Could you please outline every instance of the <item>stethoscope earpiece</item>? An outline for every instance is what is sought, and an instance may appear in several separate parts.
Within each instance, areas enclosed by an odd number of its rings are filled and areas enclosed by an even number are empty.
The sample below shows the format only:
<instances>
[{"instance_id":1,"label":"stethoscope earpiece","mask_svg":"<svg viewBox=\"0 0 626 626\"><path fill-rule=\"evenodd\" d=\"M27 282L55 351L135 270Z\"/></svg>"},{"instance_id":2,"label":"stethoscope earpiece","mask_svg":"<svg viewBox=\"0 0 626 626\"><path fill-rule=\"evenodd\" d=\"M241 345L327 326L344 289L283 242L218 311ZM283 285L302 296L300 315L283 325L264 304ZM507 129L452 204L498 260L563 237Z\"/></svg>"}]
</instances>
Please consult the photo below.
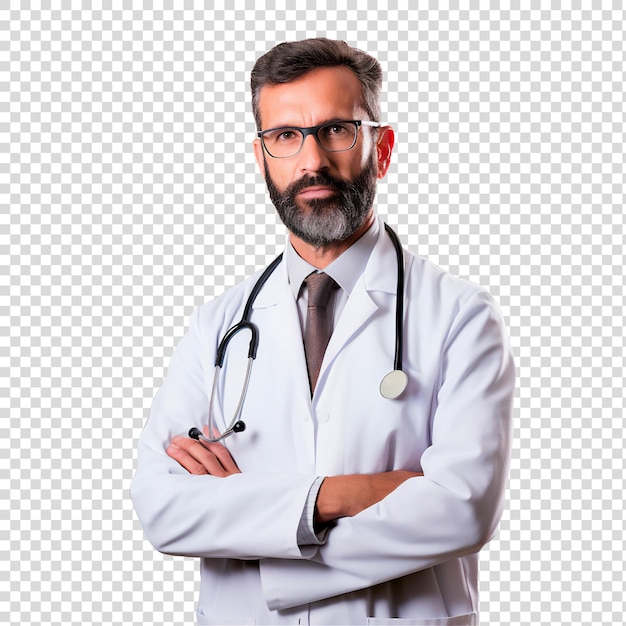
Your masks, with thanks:
<instances>
[{"instance_id":1,"label":"stethoscope earpiece","mask_svg":"<svg viewBox=\"0 0 626 626\"><path fill-rule=\"evenodd\" d=\"M188 437L193 439L198 440L200 439L202 435L201 431L198 428L194 427L190 429L188 433Z\"/></svg>"},{"instance_id":2,"label":"stethoscope earpiece","mask_svg":"<svg viewBox=\"0 0 626 626\"><path fill-rule=\"evenodd\" d=\"M188 437L197 441L204 441L208 443L215 443L220 441L234 433L242 432L246 430L246 425L244 421L240 420L235 423L235 424L219 437L213 438L207 437L196 427L191 428L188 433Z\"/></svg>"}]
</instances>

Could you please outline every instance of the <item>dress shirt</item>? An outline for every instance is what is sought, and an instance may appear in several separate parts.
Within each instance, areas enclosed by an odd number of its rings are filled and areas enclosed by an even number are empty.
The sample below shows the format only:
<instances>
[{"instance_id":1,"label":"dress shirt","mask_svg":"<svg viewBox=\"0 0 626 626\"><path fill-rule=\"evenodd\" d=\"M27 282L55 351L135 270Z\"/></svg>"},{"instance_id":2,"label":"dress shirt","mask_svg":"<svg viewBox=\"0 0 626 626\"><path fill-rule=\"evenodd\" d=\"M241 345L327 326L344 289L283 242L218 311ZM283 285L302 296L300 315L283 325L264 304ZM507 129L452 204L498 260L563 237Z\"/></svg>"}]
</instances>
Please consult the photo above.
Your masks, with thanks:
<instances>
[{"instance_id":1,"label":"dress shirt","mask_svg":"<svg viewBox=\"0 0 626 626\"><path fill-rule=\"evenodd\" d=\"M375 218L369 229L349 248L322 271L333 278L339 287L334 292L329 303L333 310L332 321L333 330L358 279L362 275L378 237L379 229L379 221ZM288 241L285 256L288 278L298 309L302 332L304 335L308 301L308 289L304 281L309 274L320 271L300 257ZM315 503L324 477L317 477L310 490L297 531L298 544L302 546L315 544L319 545L324 542L326 531L315 533L314 522Z\"/></svg>"},{"instance_id":2,"label":"dress shirt","mask_svg":"<svg viewBox=\"0 0 626 626\"><path fill-rule=\"evenodd\" d=\"M372 225L356 242L322 271L333 278L339 287L333 297L333 315L332 319L334 328L356 283L364 270L377 240L379 229L379 221L375 218ZM291 244L288 242L285 255L288 277L291 289L297 302L302 331L304 333L308 300L308 291L306 285L302 283L308 275L319 270L300 257Z\"/></svg>"}]
</instances>

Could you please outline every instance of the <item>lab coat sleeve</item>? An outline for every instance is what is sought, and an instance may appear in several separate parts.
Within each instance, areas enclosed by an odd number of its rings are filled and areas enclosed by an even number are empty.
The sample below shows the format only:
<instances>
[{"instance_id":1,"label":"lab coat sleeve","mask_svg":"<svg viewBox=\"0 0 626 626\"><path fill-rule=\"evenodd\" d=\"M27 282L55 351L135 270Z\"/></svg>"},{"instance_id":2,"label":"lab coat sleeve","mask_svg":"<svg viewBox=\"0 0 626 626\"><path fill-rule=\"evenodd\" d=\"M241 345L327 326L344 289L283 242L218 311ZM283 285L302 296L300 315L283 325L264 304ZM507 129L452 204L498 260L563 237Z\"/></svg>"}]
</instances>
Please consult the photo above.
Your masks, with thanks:
<instances>
[{"instance_id":1,"label":"lab coat sleeve","mask_svg":"<svg viewBox=\"0 0 626 626\"><path fill-rule=\"evenodd\" d=\"M260 563L264 594L270 609L282 609L369 587L479 550L492 537L501 514L510 456L511 408L514 386L514 366L500 317L487 293L480 291L468 298L456 316L441 350L439 382L436 389L436 408L432 422L432 445L423 453L421 461L424 476L409 479L380 502L354 517L340 519L328 534L326 543L307 561L289 563L274 558Z\"/></svg>"},{"instance_id":2,"label":"lab coat sleeve","mask_svg":"<svg viewBox=\"0 0 626 626\"><path fill-rule=\"evenodd\" d=\"M189 556L252 559L271 557L290 559L303 557L303 552L316 548L298 548L296 537L298 526L315 475L248 472L224 478L191 475L164 452L173 436L186 433L192 425L202 422L208 405L202 362L200 357L202 342L199 330L199 317L197 311L192 317L190 328L175 350L163 385L155 397L149 418L138 444L137 470L131 485L131 495L136 512L148 539L156 549L164 553Z\"/></svg>"}]
</instances>

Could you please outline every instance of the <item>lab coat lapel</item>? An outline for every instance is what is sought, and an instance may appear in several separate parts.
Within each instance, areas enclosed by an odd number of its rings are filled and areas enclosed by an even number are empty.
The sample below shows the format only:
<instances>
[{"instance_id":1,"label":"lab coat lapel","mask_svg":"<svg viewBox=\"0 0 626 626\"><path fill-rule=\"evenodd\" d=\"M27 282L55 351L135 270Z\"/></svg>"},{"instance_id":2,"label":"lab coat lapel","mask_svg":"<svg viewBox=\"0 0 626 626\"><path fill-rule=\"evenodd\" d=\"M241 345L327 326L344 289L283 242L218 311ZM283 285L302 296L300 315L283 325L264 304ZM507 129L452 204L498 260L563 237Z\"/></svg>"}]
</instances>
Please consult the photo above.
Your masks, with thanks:
<instances>
[{"instance_id":1,"label":"lab coat lapel","mask_svg":"<svg viewBox=\"0 0 626 626\"><path fill-rule=\"evenodd\" d=\"M358 333L379 308L382 294L395 294L397 281L397 262L394 247L385 231L383 221L379 218L380 227L377 241L371 254L362 277L357 281L334 330L327 348L320 371L319 381L323 378L325 372L339 353Z\"/></svg>"},{"instance_id":2,"label":"lab coat lapel","mask_svg":"<svg viewBox=\"0 0 626 626\"><path fill-rule=\"evenodd\" d=\"M394 247L385 231L383 220L379 217L379 231L378 238L363 274L356 284L346 304L329 342L320 371L317 390L321 388L326 372L336 357L354 338L380 307L381 299L395 295L397 280L397 261ZM271 343L267 342L278 361L288 356L287 366L290 370L290 383L298 388L298 397L307 402L310 411L311 401L303 344L301 340L302 334L296 306L288 280L286 265L283 261L268 280L255 301L254 310L258 310L259 324L264 317L264 325L270 329ZM267 316L263 316L263 309L267 309Z\"/></svg>"},{"instance_id":3,"label":"lab coat lapel","mask_svg":"<svg viewBox=\"0 0 626 626\"><path fill-rule=\"evenodd\" d=\"M295 301L287 279L285 264L281 263L269 277L256 298L249 320L257 326L259 341L256 361L252 369L248 391L244 404L242 418L249 426L243 436L231 438L227 443L233 457L237 459L243 472L262 468L266 471L291 471L303 474L312 474L315 470L315 443L313 422L311 416L312 407L298 313ZM239 357L247 350L247 340L239 345ZM237 388L230 397L236 399ZM250 283L250 290L257 281L253 280Z\"/></svg>"},{"instance_id":4,"label":"lab coat lapel","mask_svg":"<svg viewBox=\"0 0 626 626\"><path fill-rule=\"evenodd\" d=\"M262 349L271 351L277 368L289 373L289 384L297 388L298 395L308 406L310 412L310 394L304 349L302 339L302 333L296 305L288 279L284 260L277 268L258 295L253 308L254 314L260 327L260 341L265 341Z\"/></svg>"},{"instance_id":5,"label":"lab coat lapel","mask_svg":"<svg viewBox=\"0 0 626 626\"><path fill-rule=\"evenodd\" d=\"M323 378L326 370L338 354L349 342L378 309L378 305L372 298L370 294L365 288L362 280L358 280L347 302L340 318L334 330L326 350L320 371L319 379Z\"/></svg>"}]
</instances>

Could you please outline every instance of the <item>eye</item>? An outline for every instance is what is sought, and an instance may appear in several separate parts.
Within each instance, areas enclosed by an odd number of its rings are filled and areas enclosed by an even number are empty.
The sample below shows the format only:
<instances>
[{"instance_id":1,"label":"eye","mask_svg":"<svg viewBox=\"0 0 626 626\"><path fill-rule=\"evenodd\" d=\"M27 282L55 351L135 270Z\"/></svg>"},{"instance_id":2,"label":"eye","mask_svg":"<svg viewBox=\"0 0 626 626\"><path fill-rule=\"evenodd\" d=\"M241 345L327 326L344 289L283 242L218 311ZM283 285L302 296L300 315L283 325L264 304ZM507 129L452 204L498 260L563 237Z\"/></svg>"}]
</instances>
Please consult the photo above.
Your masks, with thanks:
<instances>
[{"instance_id":1,"label":"eye","mask_svg":"<svg viewBox=\"0 0 626 626\"><path fill-rule=\"evenodd\" d=\"M285 142L291 141L295 139L297 137L297 133L292 130L285 130L283 131L278 133L276 137L276 141Z\"/></svg>"},{"instance_id":2,"label":"eye","mask_svg":"<svg viewBox=\"0 0 626 626\"><path fill-rule=\"evenodd\" d=\"M326 126L321 129L324 135L330 138L336 138L344 136L350 132L347 125L339 123L334 123Z\"/></svg>"},{"instance_id":3,"label":"eye","mask_svg":"<svg viewBox=\"0 0 626 626\"><path fill-rule=\"evenodd\" d=\"M266 145L270 145L275 147L279 145L288 145L296 143L300 140L301 135L297 129L291 128L280 128L264 133L263 135L263 139Z\"/></svg>"}]
</instances>

